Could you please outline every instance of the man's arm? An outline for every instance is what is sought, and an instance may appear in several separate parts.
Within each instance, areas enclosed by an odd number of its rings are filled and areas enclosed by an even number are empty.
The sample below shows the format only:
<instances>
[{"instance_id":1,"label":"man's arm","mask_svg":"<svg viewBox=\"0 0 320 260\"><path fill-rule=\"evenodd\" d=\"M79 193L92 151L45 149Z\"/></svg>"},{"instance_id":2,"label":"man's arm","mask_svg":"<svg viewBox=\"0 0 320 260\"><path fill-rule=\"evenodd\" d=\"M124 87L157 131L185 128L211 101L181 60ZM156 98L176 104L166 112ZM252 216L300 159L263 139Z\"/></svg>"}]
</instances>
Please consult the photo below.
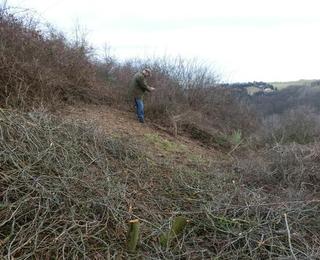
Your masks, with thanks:
<instances>
[{"instance_id":1,"label":"man's arm","mask_svg":"<svg viewBox=\"0 0 320 260\"><path fill-rule=\"evenodd\" d=\"M154 90L154 88L149 86L146 81L144 77L138 77L137 80L139 86L142 90L150 92Z\"/></svg>"}]
</instances>

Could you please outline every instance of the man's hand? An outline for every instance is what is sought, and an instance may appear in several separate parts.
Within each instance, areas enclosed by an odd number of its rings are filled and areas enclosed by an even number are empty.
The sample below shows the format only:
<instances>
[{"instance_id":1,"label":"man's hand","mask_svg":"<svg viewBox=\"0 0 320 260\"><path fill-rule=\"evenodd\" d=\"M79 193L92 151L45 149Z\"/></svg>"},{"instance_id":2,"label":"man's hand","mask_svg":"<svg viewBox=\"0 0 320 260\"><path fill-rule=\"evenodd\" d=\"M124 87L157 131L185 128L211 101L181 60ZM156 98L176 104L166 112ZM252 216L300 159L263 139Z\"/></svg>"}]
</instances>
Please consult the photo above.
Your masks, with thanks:
<instances>
[{"instance_id":1,"label":"man's hand","mask_svg":"<svg viewBox=\"0 0 320 260\"><path fill-rule=\"evenodd\" d=\"M154 87L150 87L150 90L153 91L156 89Z\"/></svg>"}]
</instances>

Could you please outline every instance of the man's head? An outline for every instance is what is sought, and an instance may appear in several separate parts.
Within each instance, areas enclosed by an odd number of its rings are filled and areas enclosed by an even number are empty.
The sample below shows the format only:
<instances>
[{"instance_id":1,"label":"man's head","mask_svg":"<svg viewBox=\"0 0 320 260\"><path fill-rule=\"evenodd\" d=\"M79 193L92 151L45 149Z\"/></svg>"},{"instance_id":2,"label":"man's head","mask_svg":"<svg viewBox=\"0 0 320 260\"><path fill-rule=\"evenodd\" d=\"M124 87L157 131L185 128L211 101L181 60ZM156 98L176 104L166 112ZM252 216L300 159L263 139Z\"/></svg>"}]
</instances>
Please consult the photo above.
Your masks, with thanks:
<instances>
[{"instance_id":1,"label":"man's head","mask_svg":"<svg viewBox=\"0 0 320 260\"><path fill-rule=\"evenodd\" d=\"M148 68L146 68L142 70L143 75L146 77L151 77L151 70Z\"/></svg>"}]
</instances>

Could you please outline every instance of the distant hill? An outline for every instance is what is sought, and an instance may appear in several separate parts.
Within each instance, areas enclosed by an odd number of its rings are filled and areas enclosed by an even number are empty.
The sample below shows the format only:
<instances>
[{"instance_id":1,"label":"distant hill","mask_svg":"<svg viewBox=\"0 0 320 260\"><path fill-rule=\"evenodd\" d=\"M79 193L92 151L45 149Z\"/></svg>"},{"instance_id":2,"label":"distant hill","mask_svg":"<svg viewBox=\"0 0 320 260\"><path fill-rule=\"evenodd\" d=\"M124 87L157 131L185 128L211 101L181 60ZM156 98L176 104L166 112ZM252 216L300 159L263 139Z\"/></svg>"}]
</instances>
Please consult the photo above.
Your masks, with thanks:
<instances>
[{"instance_id":1,"label":"distant hill","mask_svg":"<svg viewBox=\"0 0 320 260\"><path fill-rule=\"evenodd\" d=\"M241 90L242 93L247 93L245 94L251 95L263 93L269 93L274 91L275 89L274 85L270 84L272 83L261 82L263 81L257 82L259 81L252 81L254 82L249 82L233 83L221 84L220 86L222 87L234 89L239 90Z\"/></svg>"},{"instance_id":2,"label":"distant hill","mask_svg":"<svg viewBox=\"0 0 320 260\"><path fill-rule=\"evenodd\" d=\"M266 82L258 81L248 82L230 83L220 84L219 86L233 89L245 91L244 93L246 93L249 95L263 94L270 93L276 90L280 90L284 89L288 87L296 86L307 87L314 87L319 86L320 88L320 80L312 79L314 80L306 80L302 79L300 80L295 81L279 82Z\"/></svg>"},{"instance_id":3,"label":"distant hill","mask_svg":"<svg viewBox=\"0 0 320 260\"><path fill-rule=\"evenodd\" d=\"M275 88L279 90L290 86L320 86L320 81L319 79L315 80L308 80L302 79L297 81L279 82L271 82L270 84L274 86Z\"/></svg>"}]
</instances>

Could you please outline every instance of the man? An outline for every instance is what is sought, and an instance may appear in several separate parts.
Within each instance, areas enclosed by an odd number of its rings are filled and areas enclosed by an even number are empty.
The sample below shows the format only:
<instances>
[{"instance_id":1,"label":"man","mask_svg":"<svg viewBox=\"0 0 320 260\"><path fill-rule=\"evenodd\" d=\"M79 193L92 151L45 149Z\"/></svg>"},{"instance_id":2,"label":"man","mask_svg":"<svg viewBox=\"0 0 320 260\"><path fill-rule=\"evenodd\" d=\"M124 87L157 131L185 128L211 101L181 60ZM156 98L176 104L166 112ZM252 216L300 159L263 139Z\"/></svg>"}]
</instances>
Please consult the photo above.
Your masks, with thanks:
<instances>
[{"instance_id":1,"label":"man","mask_svg":"<svg viewBox=\"0 0 320 260\"><path fill-rule=\"evenodd\" d=\"M146 91L150 92L155 90L155 88L151 87L147 84L146 79L151 77L151 70L146 68L147 69L144 69L140 72L136 73L130 83L130 93L131 98L134 98L135 105L136 109L136 113L139 121L140 123L144 123L144 107L143 98L144 94Z\"/></svg>"}]
</instances>

